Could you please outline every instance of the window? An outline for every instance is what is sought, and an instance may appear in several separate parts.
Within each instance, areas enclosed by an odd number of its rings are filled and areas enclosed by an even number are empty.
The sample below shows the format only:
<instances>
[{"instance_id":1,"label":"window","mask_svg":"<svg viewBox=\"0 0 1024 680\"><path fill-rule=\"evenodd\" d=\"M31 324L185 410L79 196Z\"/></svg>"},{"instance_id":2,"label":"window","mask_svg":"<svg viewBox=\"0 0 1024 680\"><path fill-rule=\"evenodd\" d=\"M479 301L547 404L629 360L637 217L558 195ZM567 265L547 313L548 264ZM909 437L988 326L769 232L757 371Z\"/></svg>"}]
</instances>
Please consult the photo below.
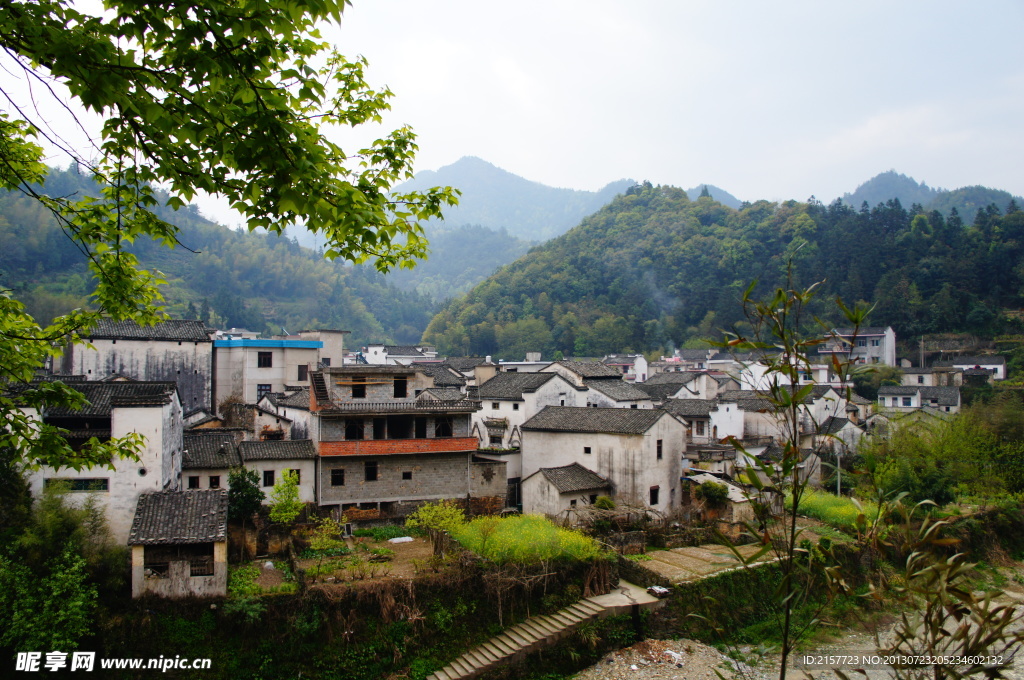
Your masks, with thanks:
<instances>
[{"instance_id":1,"label":"window","mask_svg":"<svg viewBox=\"0 0 1024 680\"><path fill-rule=\"evenodd\" d=\"M517 403L513 403L513 411L518 411L520 405Z\"/></svg>"},{"instance_id":2,"label":"window","mask_svg":"<svg viewBox=\"0 0 1024 680\"><path fill-rule=\"evenodd\" d=\"M575 508L577 504L577 500L573 499L571 500L570 501L570 506L571 508Z\"/></svg>"},{"instance_id":3,"label":"window","mask_svg":"<svg viewBox=\"0 0 1024 680\"><path fill-rule=\"evenodd\" d=\"M261 400L265 396L270 393L272 388L271 384L257 384L257 401Z\"/></svg>"},{"instance_id":4,"label":"window","mask_svg":"<svg viewBox=\"0 0 1024 680\"><path fill-rule=\"evenodd\" d=\"M302 364L297 367L297 381L302 382L306 382L308 379L308 365Z\"/></svg>"},{"instance_id":5,"label":"window","mask_svg":"<svg viewBox=\"0 0 1024 680\"><path fill-rule=\"evenodd\" d=\"M911 406L912 402L912 398L910 397L903 397L903 406L907 407Z\"/></svg>"},{"instance_id":6,"label":"window","mask_svg":"<svg viewBox=\"0 0 1024 680\"><path fill-rule=\"evenodd\" d=\"M856 346L859 347L866 347L867 345L866 340L864 339L857 339L856 342Z\"/></svg>"},{"instance_id":7,"label":"window","mask_svg":"<svg viewBox=\"0 0 1024 680\"><path fill-rule=\"evenodd\" d=\"M923 384L924 382L924 377L923 375L919 375L918 377L917 375L917 380L918 384Z\"/></svg>"},{"instance_id":8,"label":"window","mask_svg":"<svg viewBox=\"0 0 1024 680\"><path fill-rule=\"evenodd\" d=\"M631 404L630 407L632 409L638 409L638 405L636 404Z\"/></svg>"},{"instance_id":9,"label":"window","mask_svg":"<svg viewBox=\"0 0 1024 680\"><path fill-rule=\"evenodd\" d=\"M360 419L347 419L345 422L345 440L362 440L364 437L364 422Z\"/></svg>"},{"instance_id":10,"label":"window","mask_svg":"<svg viewBox=\"0 0 1024 680\"><path fill-rule=\"evenodd\" d=\"M402 474L402 480L407 481L412 480L412 471L403 471Z\"/></svg>"},{"instance_id":11,"label":"window","mask_svg":"<svg viewBox=\"0 0 1024 680\"><path fill-rule=\"evenodd\" d=\"M498 402L492 402L491 405L492 410L499 410L500 408L500 403Z\"/></svg>"},{"instance_id":12,"label":"window","mask_svg":"<svg viewBox=\"0 0 1024 680\"><path fill-rule=\"evenodd\" d=\"M373 426L373 439L378 440L386 439L386 418L374 418L372 422Z\"/></svg>"},{"instance_id":13,"label":"window","mask_svg":"<svg viewBox=\"0 0 1024 680\"><path fill-rule=\"evenodd\" d=\"M377 461L364 461L364 478L366 482L377 481L378 477L378 465Z\"/></svg>"},{"instance_id":14,"label":"window","mask_svg":"<svg viewBox=\"0 0 1024 680\"><path fill-rule=\"evenodd\" d=\"M414 423L414 438L423 439L427 438L427 417L416 417Z\"/></svg>"},{"instance_id":15,"label":"window","mask_svg":"<svg viewBox=\"0 0 1024 680\"><path fill-rule=\"evenodd\" d=\"M659 486L654 486L650 488L649 495L649 505L653 506L659 504L660 488Z\"/></svg>"},{"instance_id":16,"label":"window","mask_svg":"<svg viewBox=\"0 0 1024 680\"><path fill-rule=\"evenodd\" d=\"M658 439L656 443L656 454L657 460L663 460L663 439Z\"/></svg>"},{"instance_id":17,"label":"window","mask_svg":"<svg viewBox=\"0 0 1024 680\"><path fill-rule=\"evenodd\" d=\"M328 357L323 357L320 361L321 364L326 367L330 367L331 365L331 359Z\"/></svg>"},{"instance_id":18,"label":"window","mask_svg":"<svg viewBox=\"0 0 1024 680\"><path fill-rule=\"evenodd\" d=\"M871 342L871 346L874 347L879 347L880 345L880 340L878 339L872 339Z\"/></svg>"},{"instance_id":19,"label":"window","mask_svg":"<svg viewBox=\"0 0 1024 680\"><path fill-rule=\"evenodd\" d=\"M275 470L265 470L263 473L263 487L273 487L275 483Z\"/></svg>"},{"instance_id":20,"label":"window","mask_svg":"<svg viewBox=\"0 0 1024 680\"><path fill-rule=\"evenodd\" d=\"M301 484L301 469L290 469L289 471L294 477L296 484Z\"/></svg>"},{"instance_id":21,"label":"window","mask_svg":"<svg viewBox=\"0 0 1024 680\"><path fill-rule=\"evenodd\" d=\"M341 468L331 469L331 473L330 480L331 486L345 486L345 469Z\"/></svg>"},{"instance_id":22,"label":"window","mask_svg":"<svg viewBox=\"0 0 1024 680\"><path fill-rule=\"evenodd\" d=\"M592 504L596 503L598 496L597 494L592 494L589 496L589 500L590 504Z\"/></svg>"},{"instance_id":23,"label":"window","mask_svg":"<svg viewBox=\"0 0 1024 680\"><path fill-rule=\"evenodd\" d=\"M366 398L366 378L362 376L354 376L352 379L352 399L362 399Z\"/></svg>"},{"instance_id":24,"label":"window","mask_svg":"<svg viewBox=\"0 0 1024 680\"><path fill-rule=\"evenodd\" d=\"M705 436L705 423L702 421L695 421L696 432L697 436Z\"/></svg>"},{"instance_id":25,"label":"window","mask_svg":"<svg viewBox=\"0 0 1024 680\"><path fill-rule=\"evenodd\" d=\"M209 476L209 489L220 489L220 476Z\"/></svg>"},{"instance_id":26,"label":"window","mask_svg":"<svg viewBox=\"0 0 1024 680\"><path fill-rule=\"evenodd\" d=\"M453 418L450 416L440 416L435 418L434 437L453 437Z\"/></svg>"},{"instance_id":27,"label":"window","mask_svg":"<svg viewBox=\"0 0 1024 680\"><path fill-rule=\"evenodd\" d=\"M500 447L502 443L502 436L495 436L493 435L489 437L489 442L490 446Z\"/></svg>"},{"instance_id":28,"label":"window","mask_svg":"<svg viewBox=\"0 0 1024 680\"><path fill-rule=\"evenodd\" d=\"M187 489L200 489L200 476L188 476L188 484Z\"/></svg>"},{"instance_id":29,"label":"window","mask_svg":"<svg viewBox=\"0 0 1024 680\"><path fill-rule=\"evenodd\" d=\"M407 388L408 383L407 376L395 376L393 386L394 384L394 398L406 398L408 393Z\"/></svg>"},{"instance_id":30,"label":"window","mask_svg":"<svg viewBox=\"0 0 1024 680\"><path fill-rule=\"evenodd\" d=\"M583 453L586 454L591 454L592 452L591 447L587 446L583 447Z\"/></svg>"},{"instance_id":31,"label":"window","mask_svg":"<svg viewBox=\"0 0 1024 680\"><path fill-rule=\"evenodd\" d=\"M46 478L43 485L48 486L54 483L62 482L68 485L68 490L72 492L109 491L109 478Z\"/></svg>"},{"instance_id":32,"label":"window","mask_svg":"<svg viewBox=\"0 0 1024 680\"><path fill-rule=\"evenodd\" d=\"M257 352L257 368L271 368L273 365L273 352Z\"/></svg>"},{"instance_id":33,"label":"window","mask_svg":"<svg viewBox=\"0 0 1024 680\"><path fill-rule=\"evenodd\" d=\"M559 395L560 406L565 406L566 397L567 396L563 393Z\"/></svg>"}]
</instances>

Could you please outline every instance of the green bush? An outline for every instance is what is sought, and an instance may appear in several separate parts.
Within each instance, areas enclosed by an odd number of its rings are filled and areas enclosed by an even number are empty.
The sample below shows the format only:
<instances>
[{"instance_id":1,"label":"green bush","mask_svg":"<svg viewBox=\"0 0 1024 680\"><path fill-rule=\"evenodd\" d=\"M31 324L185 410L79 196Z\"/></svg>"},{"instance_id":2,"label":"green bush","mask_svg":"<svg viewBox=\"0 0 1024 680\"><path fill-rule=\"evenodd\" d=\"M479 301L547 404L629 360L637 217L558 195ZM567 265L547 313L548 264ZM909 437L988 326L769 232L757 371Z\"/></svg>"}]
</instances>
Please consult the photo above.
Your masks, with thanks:
<instances>
[{"instance_id":1,"label":"green bush","mask_svg":"<svg viewBox=\"0 0 1024 680\"><path fill-rule=\"evenodd\" d=\"M376 541L384 541L400 537L405 537L410 535L410 531L404 527L392 525L362 529L358 529L352 532L352 535L356 537L367 537L372 538Z\"/></svg>"},{"instance_id":2,"label":"green bush","mask_svg":"<svg viewBox=\"0 0 1024 680\"><path fill-rule=\"evenodd\" d=\"M498 563L517 562L529 563L552 559L590 560L600 556L601 550L595 541L579 532L557 527L544 517L537 515L523 515L504 518L492 517L479 517L456 529L452 535L461 545L485 558Z\"/></svg>"}]
</instances>

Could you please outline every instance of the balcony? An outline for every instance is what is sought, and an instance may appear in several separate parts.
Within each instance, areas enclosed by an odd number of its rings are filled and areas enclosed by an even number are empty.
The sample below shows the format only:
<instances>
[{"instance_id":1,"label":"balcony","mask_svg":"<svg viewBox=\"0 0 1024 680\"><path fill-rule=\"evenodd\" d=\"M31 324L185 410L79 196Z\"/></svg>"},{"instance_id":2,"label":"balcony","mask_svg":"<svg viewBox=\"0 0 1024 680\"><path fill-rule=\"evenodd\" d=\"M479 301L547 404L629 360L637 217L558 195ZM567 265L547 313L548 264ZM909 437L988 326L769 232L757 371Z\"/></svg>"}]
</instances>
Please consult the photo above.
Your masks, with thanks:
<instances>
[{"instance_id":1,"label":"balcony","mask_svg":"<svg viewBox=\"0 0 1024 680\"><path fill-rule=\"evenodd\" d=\"M372 402L358 400L349 402L332 402L322 403L320 413L359 414L375 414L398 413L420 414L439 413L472 413L481 408L477 402L459 401L445 401L435 400Z\"/></svg>"},{"instance_id":2,"label":"balcony","mask_svg":"<svg viewBox=\"0 0 1024 680\"><path fill-rule=\"evenodd\" d=\"M319 446L320 457L368 455L389 455L460 452L476 452L480 441L475 437L439 437L435 438L359 440L351 441L320 441Z\"/></svg>"}]
</instances>

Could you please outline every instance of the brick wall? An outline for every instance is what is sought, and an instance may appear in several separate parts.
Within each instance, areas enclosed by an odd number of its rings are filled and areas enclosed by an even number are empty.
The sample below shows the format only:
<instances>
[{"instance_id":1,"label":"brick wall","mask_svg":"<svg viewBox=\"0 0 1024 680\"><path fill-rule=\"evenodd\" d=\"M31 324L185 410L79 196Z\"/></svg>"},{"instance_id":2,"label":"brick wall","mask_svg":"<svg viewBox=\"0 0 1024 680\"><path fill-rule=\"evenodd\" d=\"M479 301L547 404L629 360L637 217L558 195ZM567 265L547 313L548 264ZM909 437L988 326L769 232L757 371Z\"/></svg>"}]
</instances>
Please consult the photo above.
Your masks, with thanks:
<instances>
[{"instance_id":1,"label":"brick wall","mask_svg":"<svg viewBox=\"0 0 1024 680\"><path fill-rule=\"evenodd\" d=\"M359 456L329 457L321 459L321 505L364 502L388 502L451 498L464 498L469 491L469 454L456 452L425 455L379 456L373 457ZM365 481L365 465L367 461L377 462L377 481ZM345 469L345 486L331 486L333 469ZM411 479L403 479L403 473L411 473Z\"/></svg>"}]
</instances>

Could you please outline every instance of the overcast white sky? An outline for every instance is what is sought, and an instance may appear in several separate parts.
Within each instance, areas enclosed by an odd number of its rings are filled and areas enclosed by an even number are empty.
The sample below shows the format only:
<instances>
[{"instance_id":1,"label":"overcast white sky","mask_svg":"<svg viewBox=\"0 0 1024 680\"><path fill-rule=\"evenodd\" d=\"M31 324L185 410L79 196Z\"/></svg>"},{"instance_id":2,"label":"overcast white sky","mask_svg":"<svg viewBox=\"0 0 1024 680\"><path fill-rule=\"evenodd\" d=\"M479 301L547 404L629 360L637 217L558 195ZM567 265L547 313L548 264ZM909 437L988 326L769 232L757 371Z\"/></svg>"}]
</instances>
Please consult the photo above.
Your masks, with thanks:
<instances>
[{"instance_id":1,"label":"overcast white sky","mask_svg":"<svg viewBox=\"0 0 1024 680\"><path fill-rule=\"evenodd\" d=\"M1024 195L1024 58L1024 3L1014 0L983 2L860 0L856 2L688 0L549 0L494 3L477 0L355 0L336 36L342 52L370 59L369 79L394 89L392 125L407 123L419 133L418 169L436 169L472 154L523 177L554 186L593 190L622 177L687 187L713 183L745 200L817 197L827 202L889 168L941 188L983 184Z\"/></svg>"},{"instance_id":2,"label":"overcast white sky","mask_svg":"<svg viewBox=\"0 0 1024 680\"><path fill-rule=\"evenodd\" d=\"M745 200L817 197L826 203L882 171L893 169L940 188L982 184L1024 195L1024 40L1020 39L1024 7L1020 0L994 0L978 3L926 0L791 1L673 0L524 0L500 3L483 0L355 0L341 25L324 31L346 56L364 55L370 62L369 81L394 90L393 111L382 130L362 131L377 136L401 124L410 124L420 136L417 170L434 170L471 154L525 178L554 186L594 190L622 177L687 187L710 182ZM203 212L225 224L238 224L238 217L203 200Z\"/></svg>"}]
</instances>

